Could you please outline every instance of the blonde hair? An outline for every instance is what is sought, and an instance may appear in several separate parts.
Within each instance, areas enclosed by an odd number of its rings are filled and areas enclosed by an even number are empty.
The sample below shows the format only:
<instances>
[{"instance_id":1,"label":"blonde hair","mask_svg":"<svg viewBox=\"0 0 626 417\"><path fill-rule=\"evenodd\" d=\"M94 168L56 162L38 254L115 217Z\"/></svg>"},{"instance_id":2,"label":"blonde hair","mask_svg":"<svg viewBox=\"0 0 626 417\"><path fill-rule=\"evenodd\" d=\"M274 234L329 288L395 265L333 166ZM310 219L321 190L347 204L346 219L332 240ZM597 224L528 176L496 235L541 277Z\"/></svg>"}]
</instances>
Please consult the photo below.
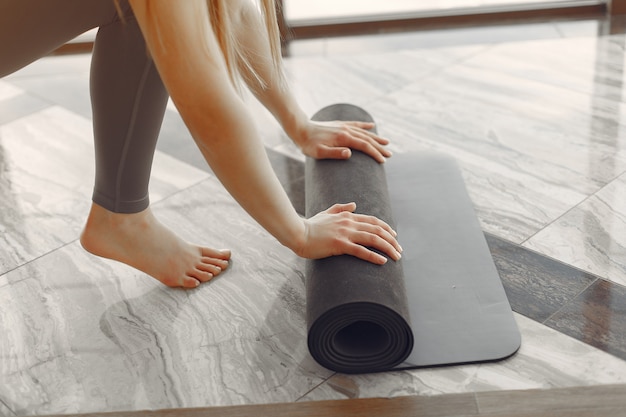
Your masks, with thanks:
<instances>
[{"instance_id":1,"label":"blonde hair","mask_svg":"<svg viewBox=\"0 0 626 417\"><path fill-rule=\"evenodd\" d=\"M232 4L232 0L206 0L210 20L213 31L221 49L232 84L240 92L242 75L240 70L245 70L246 74L252 77L258 87L265 88L268 82L256 71L251 63L251 59L260 59L269 58L272 72L276 77L277 85L281 88L285 86L285 76L282 69L282 51L280 39L280 30L278 25L275 0L259 0L261 13L269 41L270 57L251 57L237 41L229 14L228 3ZM125 22L125 15L120 4L120 0L112 0L121 20Z\"/></svg>"},{"instance_id":2,"label":"blonde hair","mask_svg":"<svg viewBox=\"0 0 626 417\"><path fill-rule=\"evenodd\" d=\"M232 0L206 0L211 25L225 60L231 81L240 92L240 82L242 78L241 69L245 70L247 74L253 77L259 87L263 88L267 86L268 80L264 80L251 63L251 59L264 57L251 57L238 43L229 13L228 4L232 4ZM280 34L277 18L276 0L259 0L261 13L269 41L270 54L269 58L272 72L277 78L276 83L282 88L285 84L285 78L282 69L282 52ZM120 0L113 0L119 16L124 21L124 14L120 5Z\"/></svg>"},{"instance_id":3,"label":"blonde hair","mask_svg":"<svg viewBox=\"0 0 626 417\"><path fill-rule=\"evenodd\" d=\"M233 0L207 0L207 4L212 26L226 63L232 83L238 88L241 77L241 70L252 76L258 85L263 88L267 85L268 80L264 80L262 76L256 71L250 61L252 59L261 59L265 58L251 56L238 44L228 11L228 5ZM278 25L275 0L259 0L261 13L269 41L270 55L269 57L272 71L278 78L278 85L284 85L284 76L281 65L282 54L281 50L280 33Z\"/></svg>"}]
</instances>

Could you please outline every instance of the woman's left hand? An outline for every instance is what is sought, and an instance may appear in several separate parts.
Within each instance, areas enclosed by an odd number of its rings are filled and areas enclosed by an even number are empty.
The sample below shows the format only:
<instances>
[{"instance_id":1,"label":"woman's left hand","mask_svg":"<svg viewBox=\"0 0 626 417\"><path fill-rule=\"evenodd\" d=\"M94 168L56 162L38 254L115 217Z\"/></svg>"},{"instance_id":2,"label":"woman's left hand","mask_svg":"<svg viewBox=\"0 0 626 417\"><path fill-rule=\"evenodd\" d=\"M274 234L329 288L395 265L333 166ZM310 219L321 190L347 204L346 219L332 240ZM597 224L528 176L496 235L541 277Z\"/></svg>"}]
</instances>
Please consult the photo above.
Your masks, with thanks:
<instances>
[{"instance_id":1,"label":"woman's left hand","mask_svg":"<svg viewBox=\"0 0 626 417\"><path fill-rule=\"evenodd\" d=\"M324 122L309 121L305 129L300 131L300 137L293 140L302 149L303 153L317 159L350 159L352 149L360 151L370 156L380 163L393 154L385 147L389 141L368 130L374 127L374 123L362 122L346 122L342 121Z\"/></svg>"}]
</instances>

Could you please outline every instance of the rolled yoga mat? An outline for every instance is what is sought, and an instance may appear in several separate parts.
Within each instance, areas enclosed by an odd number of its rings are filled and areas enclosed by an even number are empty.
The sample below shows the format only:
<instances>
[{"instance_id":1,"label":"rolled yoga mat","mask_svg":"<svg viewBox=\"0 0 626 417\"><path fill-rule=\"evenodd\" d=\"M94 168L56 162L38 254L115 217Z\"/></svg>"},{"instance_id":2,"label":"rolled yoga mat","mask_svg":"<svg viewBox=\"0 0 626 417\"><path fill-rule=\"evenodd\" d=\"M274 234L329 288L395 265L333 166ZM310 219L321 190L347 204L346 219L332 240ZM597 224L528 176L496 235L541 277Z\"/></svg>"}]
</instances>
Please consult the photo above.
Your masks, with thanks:
<instances>
[{"instance_id":1,"label":"rolled yoga mat","mask_svg":"<svg viewBox=\"0 0 626 417\"><path fill-rule=\"evenodd\" d=\"M342 373L362 373L499 360L511 356L520 348L521 336L458 167L453 159L441 154L428 152L396 154L382 165L360 152L354 151L350 160L318 160L307 158L305 166L306 217L311 216L337 203L357 202L357 213L374 215L390 224L398 233L398 239L404 250L401 261L390 261L380 266L346 255L306 261L305 276L309 351L316 361L326 368ZM312 119L318 121L343 120L374 121L362 108L347 104L338 104L321 109Z\"/></svg>"}]
</instances>

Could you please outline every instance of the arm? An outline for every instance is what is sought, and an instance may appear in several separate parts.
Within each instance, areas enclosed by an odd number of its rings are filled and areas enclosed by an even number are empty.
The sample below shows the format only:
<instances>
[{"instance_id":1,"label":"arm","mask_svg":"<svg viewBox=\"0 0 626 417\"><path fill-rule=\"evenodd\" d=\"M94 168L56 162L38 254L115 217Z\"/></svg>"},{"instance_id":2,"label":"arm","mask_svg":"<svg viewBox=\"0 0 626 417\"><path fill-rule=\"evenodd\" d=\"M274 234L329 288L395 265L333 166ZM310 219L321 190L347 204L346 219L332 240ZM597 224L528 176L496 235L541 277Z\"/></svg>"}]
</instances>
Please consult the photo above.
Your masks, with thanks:
<instances>
[{"instance_id":1,"label":"arm","mask_svg":"<svg viewBox=\"0 0 626 417\"><path fill-rule=\"evenodd\" d=\"M371 217L352 214L353 206L327 211L309 220L301 219L293 208L271 167L263 146L245 106L230 83L226 65L210 25L205 0L130 0L149 49L165 85L203 155L217 176L231 194L256 221L283 244L301 256L317 258L343 253L351 254L377 263L385 263L383 257L365 248L363 243L388 253L393 259L399 258L399 247L388 225Z\"/></svg>"},{"instance_id":2,"label":"arm","mask_svg":"<svg viewBox=\"0 0 626 417\"><path fill-rule=\"evenodd\" d=\"M243 65L239 67L247 84L256 97L277 119L287 134L307 155L317 158L345 159L351 156L350 149L356 149L367 153L379 162L384 162L385 158L391 156L391 152L384 148L388 141L366 130L372 128L374 124L358 122L349 122L317 123L310 121L299 105L282 76L272 64L268 36L260 15L249 0L234 0L231 16L238 42L255 57L249 63L265 85L261 85L258 79Z\"/></svg>"}]
</instances>

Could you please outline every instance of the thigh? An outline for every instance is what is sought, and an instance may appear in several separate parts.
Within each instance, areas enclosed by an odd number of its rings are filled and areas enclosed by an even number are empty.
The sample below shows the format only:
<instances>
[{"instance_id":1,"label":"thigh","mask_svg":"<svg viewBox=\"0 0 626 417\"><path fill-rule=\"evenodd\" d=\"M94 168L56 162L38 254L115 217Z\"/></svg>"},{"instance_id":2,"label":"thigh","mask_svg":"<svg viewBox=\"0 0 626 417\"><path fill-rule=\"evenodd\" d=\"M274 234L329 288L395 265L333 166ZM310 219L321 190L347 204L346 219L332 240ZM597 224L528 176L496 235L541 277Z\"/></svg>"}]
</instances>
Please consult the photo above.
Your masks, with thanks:
<instances>
[{"instance_id":1,"label":"thigh","mask_svg":"<svg viewBox=\"0 0 626 417\"><path fill-rule=\"evenodd\" d=\"M2 0L0 4L0 78L21 68L52 51L66 42L90 29L106 24L117 18L115 5L113 0Z\"/></svg>"}]
</instances>

